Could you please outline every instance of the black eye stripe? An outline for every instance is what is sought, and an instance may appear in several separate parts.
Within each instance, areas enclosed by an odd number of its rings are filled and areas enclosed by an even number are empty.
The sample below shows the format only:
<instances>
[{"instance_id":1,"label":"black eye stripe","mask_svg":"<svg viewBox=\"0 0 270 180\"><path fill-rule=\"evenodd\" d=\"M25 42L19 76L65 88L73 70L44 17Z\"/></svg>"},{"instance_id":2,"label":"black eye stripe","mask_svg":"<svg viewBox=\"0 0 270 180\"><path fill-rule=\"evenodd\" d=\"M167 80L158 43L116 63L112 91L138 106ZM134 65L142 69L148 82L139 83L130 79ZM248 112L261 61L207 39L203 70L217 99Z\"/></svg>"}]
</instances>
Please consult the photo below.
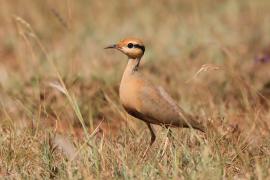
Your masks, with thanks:
<instances>
[{"instance_id":1,"label":"black eye stripe","mask_svg":"<svg viewBox=\"0 0 270 180\"><path fill-rule=\"evenodd\" d=\"M131 49L132 48L137 48L142 50L144 54L145 48L143 45L136 44L130 43L126 46Z\"/></svg>"},{"instance_id":2,"label":"black eye stripe","mask_svg":"<svg viewBox=\"0 0 270 180\"><path fill-rule=\"evenodd\" d=\"M137 44L134 44L134 47L137 48L141 49L144 53L145 50L145 47L141 45Z\"/></svg>"}]
</instances>

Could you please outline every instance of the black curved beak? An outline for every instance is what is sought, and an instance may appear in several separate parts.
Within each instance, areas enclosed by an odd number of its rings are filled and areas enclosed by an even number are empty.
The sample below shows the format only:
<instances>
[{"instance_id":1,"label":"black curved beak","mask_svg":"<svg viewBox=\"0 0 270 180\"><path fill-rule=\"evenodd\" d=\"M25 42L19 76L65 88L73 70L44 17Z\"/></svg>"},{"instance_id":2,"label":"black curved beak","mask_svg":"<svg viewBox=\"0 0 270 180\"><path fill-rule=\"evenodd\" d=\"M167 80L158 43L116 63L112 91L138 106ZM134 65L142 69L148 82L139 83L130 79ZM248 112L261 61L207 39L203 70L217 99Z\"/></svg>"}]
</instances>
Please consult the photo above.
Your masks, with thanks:
<instances>
[{"instance_id":1,"label":"black curved beak","mask_svg":"<svg viewBox=\"0 0 270 180\"><path fill-rule=\"evenodd\" d=\"M115 44L108 46L103 49L116 49L117 47L117 45Z\"/></svg>"}]
</instances>

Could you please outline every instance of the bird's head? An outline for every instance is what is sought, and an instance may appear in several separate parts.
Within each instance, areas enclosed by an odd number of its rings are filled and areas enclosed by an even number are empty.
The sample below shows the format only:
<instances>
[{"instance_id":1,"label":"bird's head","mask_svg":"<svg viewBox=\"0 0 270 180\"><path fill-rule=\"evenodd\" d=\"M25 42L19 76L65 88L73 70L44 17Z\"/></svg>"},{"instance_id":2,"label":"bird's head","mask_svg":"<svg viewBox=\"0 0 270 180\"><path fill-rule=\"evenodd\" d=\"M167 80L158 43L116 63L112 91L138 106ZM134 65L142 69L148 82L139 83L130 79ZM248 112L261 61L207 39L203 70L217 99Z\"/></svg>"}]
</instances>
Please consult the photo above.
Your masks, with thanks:
<instances>
[{"instance_id":1,"label":"bird's head","mask_svg":"<svg viewBox=\"0 0 270 180\"><path fill-rule=\"evenodd\" d=\"M145 49L145 47L143 43L140 39L134 38L127 38L122 40L116 44L111 45L105 48L106 49L116 49L127 55L130 58L135 59L139 59L143 56Z\"/></svg>"}]
</instances>

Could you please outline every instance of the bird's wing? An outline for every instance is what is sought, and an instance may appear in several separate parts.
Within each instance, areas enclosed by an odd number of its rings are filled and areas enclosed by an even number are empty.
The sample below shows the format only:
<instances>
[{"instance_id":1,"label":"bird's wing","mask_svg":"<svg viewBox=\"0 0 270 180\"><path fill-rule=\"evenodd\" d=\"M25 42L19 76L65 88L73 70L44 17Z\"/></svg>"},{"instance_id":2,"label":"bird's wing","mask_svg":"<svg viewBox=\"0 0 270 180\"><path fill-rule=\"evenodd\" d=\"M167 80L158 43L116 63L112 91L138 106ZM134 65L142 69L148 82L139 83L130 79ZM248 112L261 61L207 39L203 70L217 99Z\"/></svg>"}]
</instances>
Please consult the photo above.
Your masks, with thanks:
<instances>
[{"instance_id":1,"label":"bird's wing","mask_svg":"<svg viewBox=\"0 0 270 180\"><path fill-rule=\"evenodd\" d=\"M142 109L141 107L140 112L145 118L143 119L149 119L153 122L157 122L154 124L162 124L166 126L187 127L191 127L200 131L205 132L205 130L204 126L190 115L186 113L182 110L165 90L161 87L156 87L152 85L148 85L146 86L145 86L141 89L140 96L142 104Z\"/></svg>"},{"instance_id":2,"label":"bird's wing","mask_svg":"<svg viewBox=\"0 0 270 180\"><path fill-rule=\"evenodd\" d=\"M191 115L187 113L179 106L178 105L173 99L165 90L163 87L159 86L157 88L161 96L175 109L180 117L184 119L189 118L189 119L192 118Z\"/></svg>"},{"instance_id":3,"label":"bird's wing","mask_svg":"<svg viewBox=\"0 0 270 180\"><path fill-rule=\"evenodd\" d=\"M162 86L159 86L155 88L159 89L158 90L160 94L166 101L172 105L172 107L176 109L177 111L178 109L178 105L176 103L171 97L165 90Z\"/></svg>"},{"instance_id":4,"label":"bird's wing","mask_svg":"<svg viewBox=\"0 0 270 180\"><path fill-rule=\"evenodd\" d=\"M176 104L176 103L166 91L160 86L161 87L158 87L160 93L175 109L178 113L179 118L178 121L181 121L184 125L184 127L191 127L195 129L199 130L203 132L205 132L205 128L199 121L189 114L184 111L181 107Z\"/></svg>"},{"instance_id":5,"label":"bird's wing","mask_svg":"<svg viewBox=\"0 0 270 180\"><path fill-rule=\"evenodd\" d=\"M185 122L184 118L185 114L178 106L175 102L162 87L156 87L152 85L148 85L146 86L145 86L141 89L140 96L142 104L141 113L145 115L148 118L153 119L158 122L156 123L158 124L162 124L176 126L185 126Z\"/></svg>"}]
</instances>

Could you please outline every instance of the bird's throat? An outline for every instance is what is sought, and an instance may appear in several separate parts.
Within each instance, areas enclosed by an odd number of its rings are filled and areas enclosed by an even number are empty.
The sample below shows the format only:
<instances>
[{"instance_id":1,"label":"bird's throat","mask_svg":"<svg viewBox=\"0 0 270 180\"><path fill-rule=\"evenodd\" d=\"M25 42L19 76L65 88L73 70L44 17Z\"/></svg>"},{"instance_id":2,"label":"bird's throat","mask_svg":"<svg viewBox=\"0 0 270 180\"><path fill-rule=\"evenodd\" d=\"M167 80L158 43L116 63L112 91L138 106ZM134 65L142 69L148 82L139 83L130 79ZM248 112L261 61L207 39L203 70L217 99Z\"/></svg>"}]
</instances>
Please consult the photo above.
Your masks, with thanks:
<instances>
[{"instance_id":1,"label":"bird's throat","mask_svg":"<svg viewBox=\"0 0 270 180\"><path fill-rule=\"evenodd\" d=\"M128 63L126 69L127 72L132 74L133 73L137 72L139 68L140 60L141 59L128 59Z\"/></svg>"},{"instance_id":2,"label":"bird's throat","mask_svg":"<svg viewBox=\"0 0 270 180\"><path fill-rule=\"evenodd\" d=\"M140 60L141 59L128 59L128 63L124 71L121 82L120 88L121 90L121 85L126 83L131 82L129 81L133 78L130 77L137 77L134 75L137 75L139 71L138 71Z\"/></svg>"}]
</instances>

